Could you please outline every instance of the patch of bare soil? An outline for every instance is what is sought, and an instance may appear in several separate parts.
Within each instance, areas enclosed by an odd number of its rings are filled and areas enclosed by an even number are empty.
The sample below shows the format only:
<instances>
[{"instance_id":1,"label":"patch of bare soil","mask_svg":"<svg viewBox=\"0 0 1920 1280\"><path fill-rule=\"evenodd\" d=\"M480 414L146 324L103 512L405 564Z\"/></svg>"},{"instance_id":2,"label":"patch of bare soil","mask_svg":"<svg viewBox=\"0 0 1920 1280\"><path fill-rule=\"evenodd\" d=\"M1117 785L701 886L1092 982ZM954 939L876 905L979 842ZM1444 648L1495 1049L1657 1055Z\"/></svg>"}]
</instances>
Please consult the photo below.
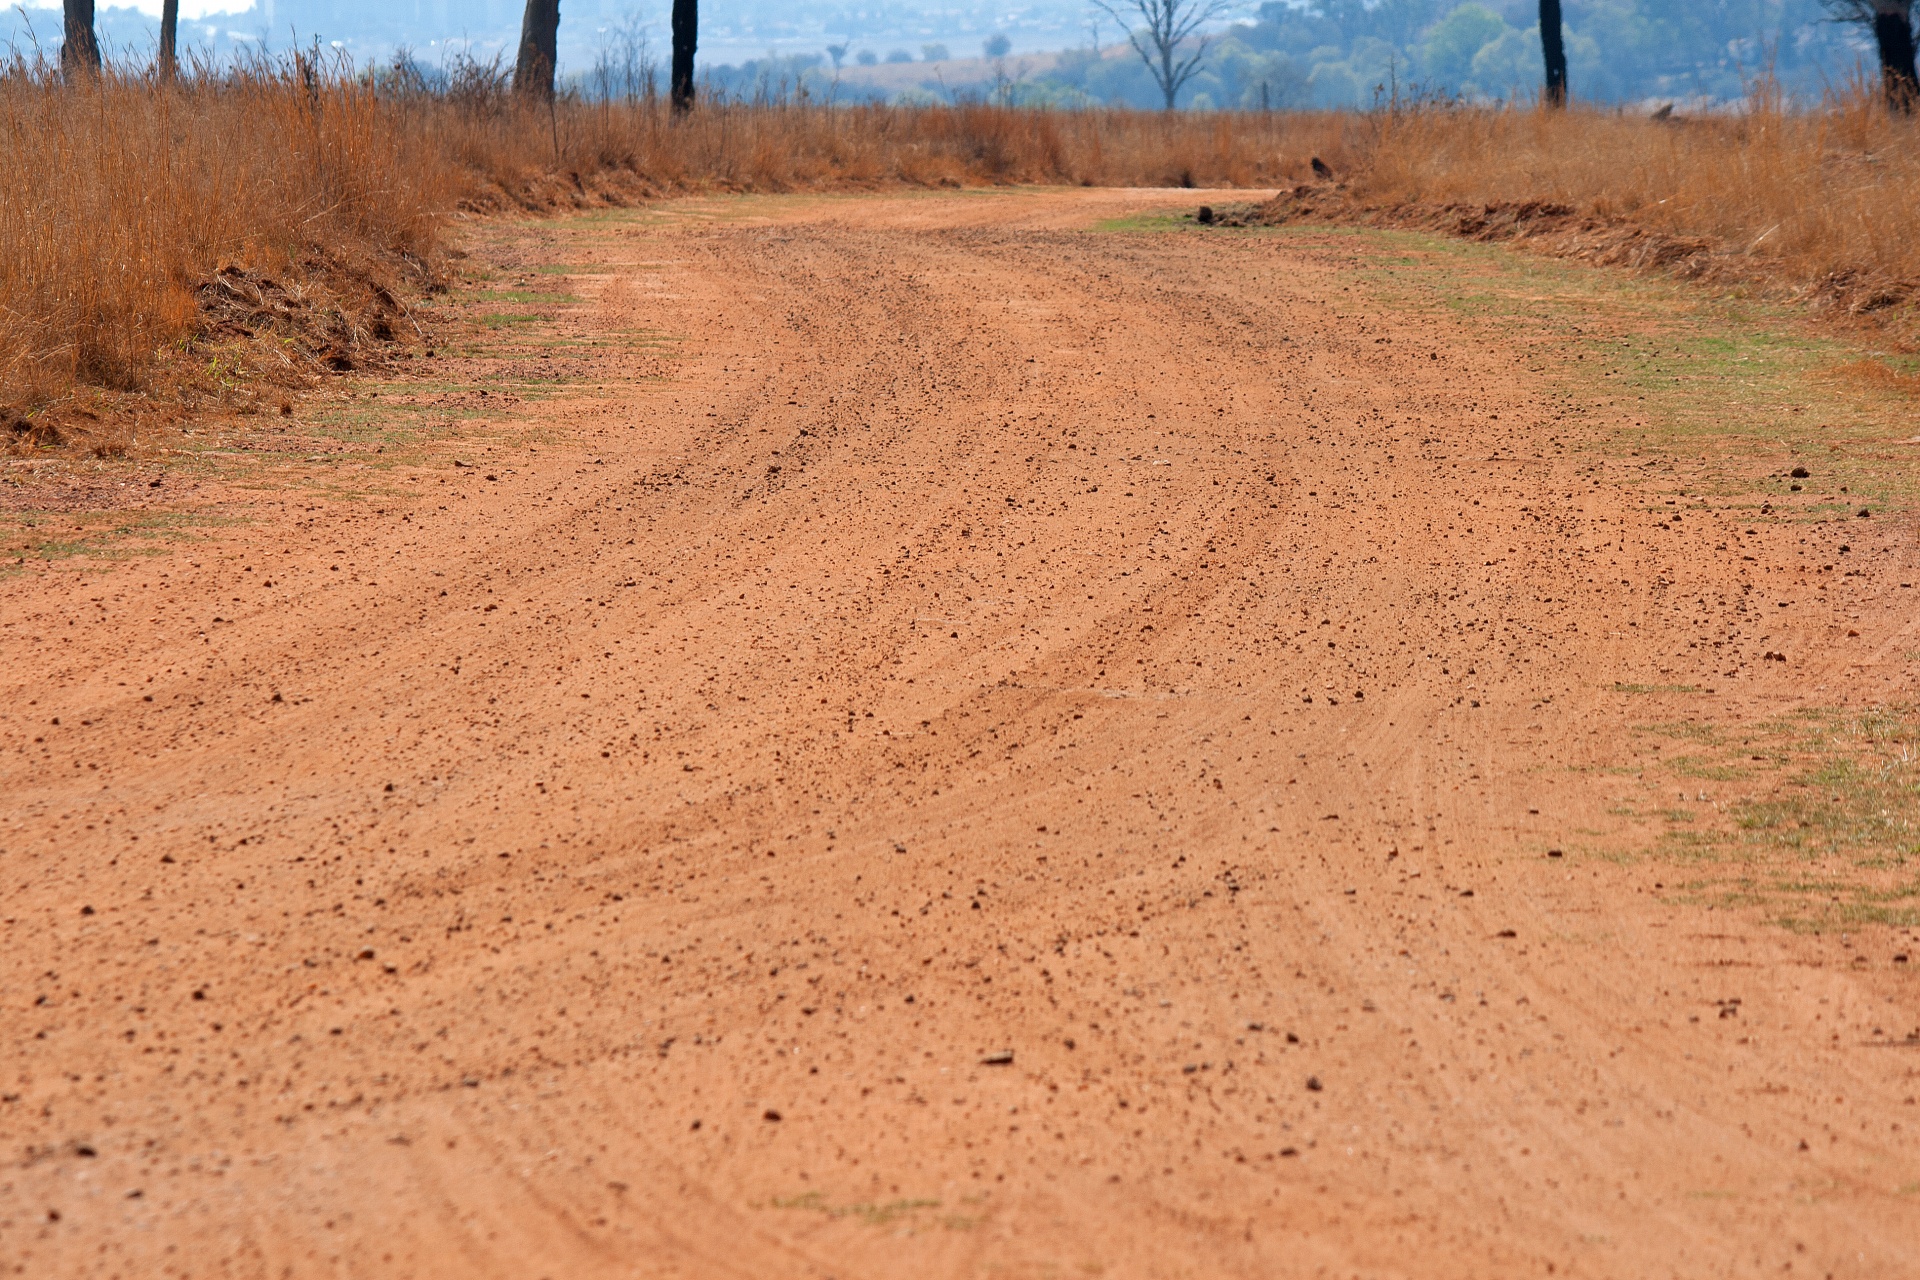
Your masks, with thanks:
<instances>
[{"instance_id":1,"label":"patch of bare soil","mask_svg":"<svg viewBox=\"0 0 1920 1280\"><path fill-rule=\"evenodd\" d=\"M1865 702L1911 699L1913 529L1906 519L1752 524L1724 503L1650 512L1638 464L1580 446L1617 426L1610 408L1570 415L1518 353L1457 318L1403 315L1371 299L1353 238L1089 234L1101 217L1190 206L1188 193L1069 192L674 205L666 218L476 229L482 260L564 264L581 303L516 347L454 362L454 381L524 385L557 353L593 370L522 406L532 443L386 473L378 496L329 503L235 490L248 521L105 577L54 571L4 581L0 950L0 1257L19 1275L689 1276L1910 1275L1920 1221L1915 986L1886 929L1817 938L1665 898L1661 864L1596 856L1635 725L1701 712L1728 722L1779 712L1823 683ZM1872 571L1782 595L1780 574L1833 536Z\"/></svg>"}]
</instances>

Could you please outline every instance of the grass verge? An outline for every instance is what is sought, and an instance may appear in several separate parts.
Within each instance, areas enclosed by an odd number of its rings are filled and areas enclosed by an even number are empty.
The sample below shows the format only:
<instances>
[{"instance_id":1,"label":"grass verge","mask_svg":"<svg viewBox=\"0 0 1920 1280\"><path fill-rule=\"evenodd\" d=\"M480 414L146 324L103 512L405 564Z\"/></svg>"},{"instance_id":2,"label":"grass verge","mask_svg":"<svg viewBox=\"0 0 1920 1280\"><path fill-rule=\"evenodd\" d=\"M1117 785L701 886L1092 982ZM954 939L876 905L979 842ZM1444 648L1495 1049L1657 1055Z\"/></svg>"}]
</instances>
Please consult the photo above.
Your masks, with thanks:
<instances>
[{"instance_id":1,"label":"grass verge","mask_svg":"<svg viewBox=\"0 0 1920 1280\"><path fill-rule=\"evenodd\" d=\"M1647 852L1676 869L1665 891L1675 900L1753 910L1788 928L1819 933L1871 925L1910 929L1920 926L1920 712L1907 706L1860 709L1813 707L1733 730L1690 721L1643 725L1638 731L1643 740L1682 743L1682 749L1641 770L1642 794L1616 808L1616 815L1656 824Z\"/></svg>"}]
</instances>

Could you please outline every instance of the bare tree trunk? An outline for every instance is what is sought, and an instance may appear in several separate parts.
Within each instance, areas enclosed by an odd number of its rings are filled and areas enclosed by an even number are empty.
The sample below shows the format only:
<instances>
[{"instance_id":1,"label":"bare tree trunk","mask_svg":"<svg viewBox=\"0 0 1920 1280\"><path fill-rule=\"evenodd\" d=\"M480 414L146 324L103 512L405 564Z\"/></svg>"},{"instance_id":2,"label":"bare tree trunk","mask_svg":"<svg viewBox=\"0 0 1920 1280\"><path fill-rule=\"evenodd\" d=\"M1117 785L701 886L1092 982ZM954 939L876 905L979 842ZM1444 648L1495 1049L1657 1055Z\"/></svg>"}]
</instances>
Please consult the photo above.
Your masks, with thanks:
<instances>
[{"instance_id":1,"label":"bare tree trunk","mask_svg":"<svg viewBox=\"0 0 1920 1280\"><path fill-rule=\"evenodd\" d=\"M60 58L63 70L70 75L79 72L91 73L98 70L101 64L101 55L94 28L94 0L64 0L64 34Z\"/></svg>"},{"instance_id":2,"label":"bare tree trunk","mask_svg":"<svg viewBox=\"0 0 1920 1280\"><path fill-rule=\"evenodd\" d=\"M1920 77L1916 73L1916 53L1912 21L1912 0L1874 0L1873 27L1882 70L1883 89L1889 108L1899 114L1912 114L1920 94Z\"/></svg>"},{"instance_id":3,"label":"bare tree trunk","mask_svg":"<svg viewBox=\"0 0 1920 1280\"><path fill-rule=\"evenodd\" d=\"M674 0L671 15L672 48L670 78L670 97L672 110L676 115L690 112L695 99L694 69L698 21L697 0Z\"/></svg>"},{"instance_id":4,"label":"bare tree trunk","mask_svg":"<svg viewBox=\"0 0 1920 1280\"><path fill-rule=\"evenodd\" d=\"M559 0L526 0L513 84L517 95L549 103L554 99L557 53L557 31L559 23Z\"/></svg>"},{"instance_id":5,"label":"bare tree trunk","mask_svg":"<svg viewBox=\"0 0 1920 1280\"><path fill-rule=\"evenodd\" d=\"M1545 72L1545 101L1549 107L1557 109L1566 106L1568 95L1568 70L1563 35L1562 13L1560 0L1539 0L1539 23Z\"/></svg>"},{"instance_id":6,"label":"bare tree trunk","mask_svg":"<svg viewBox=\"0 0 1920 1280\"><path fill-rule=\"evenodd\" d=\"M159 41L159 66L161 77L165 80L173 80L177 71L177 33L179 0L163 0Z\"/></svg>"}]
</instances>

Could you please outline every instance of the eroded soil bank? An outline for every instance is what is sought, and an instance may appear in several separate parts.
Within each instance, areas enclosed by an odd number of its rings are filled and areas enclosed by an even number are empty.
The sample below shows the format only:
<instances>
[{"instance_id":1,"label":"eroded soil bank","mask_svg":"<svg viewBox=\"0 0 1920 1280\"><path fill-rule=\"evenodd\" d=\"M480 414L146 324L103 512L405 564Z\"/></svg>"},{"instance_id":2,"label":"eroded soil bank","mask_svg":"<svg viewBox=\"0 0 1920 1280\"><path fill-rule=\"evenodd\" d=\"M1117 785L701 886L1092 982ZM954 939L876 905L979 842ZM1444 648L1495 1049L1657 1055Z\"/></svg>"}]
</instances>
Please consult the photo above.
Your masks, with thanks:
<instances>
[{"instance_id":1,"label":"eroded soil bank","mask_svg":"<svg viewBox=\"0 0 1920 1280\"><path fill-rule=\"evenodd\" d=\"M1779 868L1740 833L1793 749L1777 726L1911 699L1916 531L1902 509L1904 403L1839 382L1765 380L1763 349L1692 366L1689 317L1564 277L1503 294L1471 274L1488 263L1377 236L1156 229L1180 193L1062 192L722 202L472 232L495 302L435 381L373 386L359 425L442 414L460 430L395 462L369 445L319 490L242 469L202 490L237 522L100 572L61 565L0 581L4 696L0 1264L22 1275L676 1276L1911 1275L1920 1227L1920 1025L1900 838Z\"/></svg>"}]
</instances>

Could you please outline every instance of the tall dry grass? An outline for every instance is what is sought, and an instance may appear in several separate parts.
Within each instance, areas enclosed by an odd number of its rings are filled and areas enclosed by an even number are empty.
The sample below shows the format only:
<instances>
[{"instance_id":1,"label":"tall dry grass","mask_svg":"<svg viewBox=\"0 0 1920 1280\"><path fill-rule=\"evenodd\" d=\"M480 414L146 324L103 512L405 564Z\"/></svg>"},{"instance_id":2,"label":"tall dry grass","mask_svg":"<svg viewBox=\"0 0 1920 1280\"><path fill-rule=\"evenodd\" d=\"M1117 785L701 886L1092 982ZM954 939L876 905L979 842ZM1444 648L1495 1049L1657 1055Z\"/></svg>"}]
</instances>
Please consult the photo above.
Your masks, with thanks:
<instances>
[{"instance_id":1,"label":"tall dry grass","mask_svg":"<svg viewBox=\"0 0 1920 1280\"><path fill-rule=\"evenodd\" d=\"M453 175L438 153L422 153L422 137L393 105L348 80L321 85L292 63L167 84L109 75L64 85L54 74L18 66L0 78L0 407L39 404L84 384L131 390L143 384L159 352L193 333L199 322L196 289L223 265L236 264L257 272L300 276L315 252L425 254L433 237L437 211L454 196Z\"/></svg>"},{"instance_id":2,"label":"tall dry grass","mask_svg":"<svg viewBox=\"0 0 1920 1280\"><path fill-rule=\"evenodd\" d=\"M1840 95L1820 109L1795 111L1764 86L1738 112L1666 122L1602 110L1467 110L1384 117L1351 191L1368 204L1552 202L1599 220L1708 241L1718 253L1746 259L1755 273L1808 289L1836 280L1878 280L1882 298L1902 298L1920 287L1920 126L1887 112L1878 95L1865 88Z\"/></svg>"},{"instance_id":3,"label":"tall dry grass","mask_svg":"<svg viewBox=\"0 0 1920 1280\"><path fill-rule=\"evenodd\" d=\"M1206 115L1127 111L1068 112L975 105L920 107L736 104L705 108L680 121L649 102L564 105L552 119L504 100L478 105L433 101L431 131L462 171L503 192L521 189L535 173L627 175L661 191L723 189L773 191L829 187L1030 183L1106 186L1263 187L1304 177L1315 153L1345 159L1367 130L1355 117L1338 113Z\"/></svg>"}]
</instances>

